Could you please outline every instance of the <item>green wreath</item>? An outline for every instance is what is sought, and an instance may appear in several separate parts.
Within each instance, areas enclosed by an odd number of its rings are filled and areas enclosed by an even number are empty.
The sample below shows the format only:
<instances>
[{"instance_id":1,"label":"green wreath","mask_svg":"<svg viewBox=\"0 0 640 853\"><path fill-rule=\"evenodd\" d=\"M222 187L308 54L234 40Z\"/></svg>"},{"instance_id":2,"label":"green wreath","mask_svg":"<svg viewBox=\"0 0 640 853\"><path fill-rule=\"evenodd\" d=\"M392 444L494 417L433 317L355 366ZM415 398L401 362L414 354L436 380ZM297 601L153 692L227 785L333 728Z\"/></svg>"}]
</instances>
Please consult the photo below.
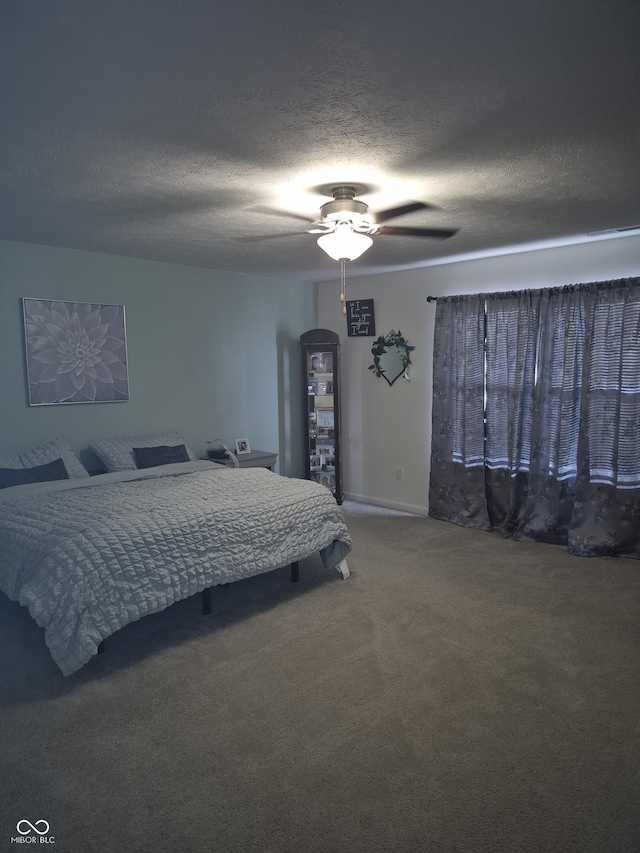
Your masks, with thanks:
<instances>
[{"instance_id":1,"label":"green wreath","mask_svg":"<svg viewBox=\"0 0 640 853\"><path fill-rule=\"evenodd\" d=\"M408 382L409 378L408 371L411 364L410 352L415 349L402 335L401 330L395 331L393 330L385 336L378 337L372 346L373 363L367 368L372 371L377 378L384 377L390 385L399 377L395 376L391 382L385 374L380 364L380 357L385 354L389 348L396 347L402 364L402 375Z\"/></svg>"}]
</instances>

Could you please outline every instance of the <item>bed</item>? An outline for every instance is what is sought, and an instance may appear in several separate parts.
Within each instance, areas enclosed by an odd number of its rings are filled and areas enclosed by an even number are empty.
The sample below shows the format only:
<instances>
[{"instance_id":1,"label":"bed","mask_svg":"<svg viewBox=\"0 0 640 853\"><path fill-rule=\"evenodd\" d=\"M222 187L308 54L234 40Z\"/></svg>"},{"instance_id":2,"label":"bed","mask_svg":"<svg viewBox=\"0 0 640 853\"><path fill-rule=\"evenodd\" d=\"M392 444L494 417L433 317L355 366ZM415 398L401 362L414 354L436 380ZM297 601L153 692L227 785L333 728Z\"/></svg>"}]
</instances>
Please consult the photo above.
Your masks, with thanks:
<instances>
[{"instance_id":1,"label":"bed","mask_svg":"<svg viewBox=\"0 0 640 853\"><path fill-rule=\"evenodd\" d=\"M77 671L97 653L104 640L125 625L196 593L289 565L319 552L325 566L349 577L346 559L352 543L340 510L329 490L315 482L284 477L262 468L237 469L190 458L185 461L100 474L25 482L0 489L0 591L28 608L33 619L44 629L45 640L53 659L65 676ZM51 468L56 460L51 460L35 468Z\"/></svg>"}]
</instances>

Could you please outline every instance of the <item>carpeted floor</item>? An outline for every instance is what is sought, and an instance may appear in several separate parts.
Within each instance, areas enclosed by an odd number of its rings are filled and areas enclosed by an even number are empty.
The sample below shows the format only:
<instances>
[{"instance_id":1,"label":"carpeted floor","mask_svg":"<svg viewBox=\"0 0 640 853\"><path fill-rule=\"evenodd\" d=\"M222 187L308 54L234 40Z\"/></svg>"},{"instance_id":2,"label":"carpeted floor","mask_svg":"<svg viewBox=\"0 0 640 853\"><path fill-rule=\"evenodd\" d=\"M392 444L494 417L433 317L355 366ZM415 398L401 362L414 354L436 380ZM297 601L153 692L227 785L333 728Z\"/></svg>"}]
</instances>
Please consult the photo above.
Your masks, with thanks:
<instances>
[{"instance_id":1,"label":"carpeted floor","mask_svg":"<svg viewBox=\"0 0 640 853\"><path fill-rule=\"evenodd\" d=\"M301 563L300 584L291 585L286 568L214 591L212 617L201 617L198 597L127 627L108 641L107 651L67 680L58 672L26 610L0 596L0 850L16 850L17 822L47 820L57 853L189 853L390 853L410 851L441 853L629 853L640 850L640 565L636 561L574 558L555 546L515 542L425 518L349 503L343 509L354 540L349 581L324 570L317 556Z\"/></svg>"}]
</instances>

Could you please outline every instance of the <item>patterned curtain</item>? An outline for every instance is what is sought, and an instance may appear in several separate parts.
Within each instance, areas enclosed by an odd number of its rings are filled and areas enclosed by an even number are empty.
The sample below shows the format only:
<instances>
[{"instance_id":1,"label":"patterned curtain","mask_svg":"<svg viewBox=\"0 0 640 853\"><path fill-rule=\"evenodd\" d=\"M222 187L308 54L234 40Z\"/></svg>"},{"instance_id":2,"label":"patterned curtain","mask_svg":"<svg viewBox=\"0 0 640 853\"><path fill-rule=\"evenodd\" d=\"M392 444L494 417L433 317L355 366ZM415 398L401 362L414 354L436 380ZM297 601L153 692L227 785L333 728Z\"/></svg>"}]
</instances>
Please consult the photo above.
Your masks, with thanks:
<instances>
[{"instance_id":1,"label":"patterned curtain","mask_svg":"<svg viewBox=\"0 0 640 853\"><path fill-rule=\"evenodd\" d=\"M433 432L429 515L480 529L496 529L515 538L566 544L572 553L640 555L640 278L621 281L542 290L438 299L434 355Z\"/></svg>"},{"instance_id":2,"label":"patterned curtain","mask_svg":"<svg viewBox=\"0 0 640 853\"><path fill-rule=\"evenodd\" d=\"M540 295L534 291L498 294L485 297L486 330L485 349L485 485L491 527L501 529L505 534L517 531L519 513L522 509L528 485L531 459L532 423L536 376L536 361L540 304Z\"/></svg>"},{"instance_id":3,"label":"patterned curtain","mask_svg":"<svg viewBox=\"0 0 640 853\"><path fill-rule=\"evenodd\" d=\"M486 413L487 449L487 492L492 526L515 538L566 545L577 469L577 445L582 378L584 341L584 295L575 287L521 292L516 294L496 294L486 301L487 324L486 361L487 409Z\"/></svg>"},{"instance_id":4,"label":"patterned curtain","mask_svg":"<svg viewBox=\"0 0 640 853\"><path fill-rule=\"evenodd\" d=\"M588 293L582 401L578 447L578 476L569 533L569 551L579 555L602 555L640 558L640 278L596 284Z\"/></svg>"},{"instance_id":5,"label":"patterned curtain","mask_svg":"<svg viewBox=\"0 0 640 853\"><path fill-rule=\"evenodd\" d=\"M434 350L431 467L429 498L429 513L432 517L479 529L490 530L484 483L484 346L485 328L483 295L439 297L436 310Z\"/></svg>"}]
</instances>

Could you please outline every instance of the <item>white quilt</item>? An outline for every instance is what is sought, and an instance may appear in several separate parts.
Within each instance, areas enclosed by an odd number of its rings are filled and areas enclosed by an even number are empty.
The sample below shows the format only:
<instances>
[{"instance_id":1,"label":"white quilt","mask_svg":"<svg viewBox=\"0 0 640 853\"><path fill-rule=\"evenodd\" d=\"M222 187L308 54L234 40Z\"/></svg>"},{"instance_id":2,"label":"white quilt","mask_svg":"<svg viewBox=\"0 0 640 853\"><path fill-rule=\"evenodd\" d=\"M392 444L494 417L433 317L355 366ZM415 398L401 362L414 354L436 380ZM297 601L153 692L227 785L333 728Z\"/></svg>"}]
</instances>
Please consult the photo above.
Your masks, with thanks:
<instances>
[{"instance_id":1,"label":"white quilt","mask_svg":"<svg viewBox=\"0 0 640 853\"><path fill-rule=\"evenodd\" d=\"M313 482L282 477L265 469L229 469L206 462L192 462L140 471L101 475L87 479L20 486L0 491L0 590L29 608L32 617L45 629L45 640L53 658L66 676L79 669L97 652L98 644L123 626L209 587L275 569L320 551L326 564L335 565L350 551L351 541L339 507L326 487Z\"/></svg>"}]
</instances>

